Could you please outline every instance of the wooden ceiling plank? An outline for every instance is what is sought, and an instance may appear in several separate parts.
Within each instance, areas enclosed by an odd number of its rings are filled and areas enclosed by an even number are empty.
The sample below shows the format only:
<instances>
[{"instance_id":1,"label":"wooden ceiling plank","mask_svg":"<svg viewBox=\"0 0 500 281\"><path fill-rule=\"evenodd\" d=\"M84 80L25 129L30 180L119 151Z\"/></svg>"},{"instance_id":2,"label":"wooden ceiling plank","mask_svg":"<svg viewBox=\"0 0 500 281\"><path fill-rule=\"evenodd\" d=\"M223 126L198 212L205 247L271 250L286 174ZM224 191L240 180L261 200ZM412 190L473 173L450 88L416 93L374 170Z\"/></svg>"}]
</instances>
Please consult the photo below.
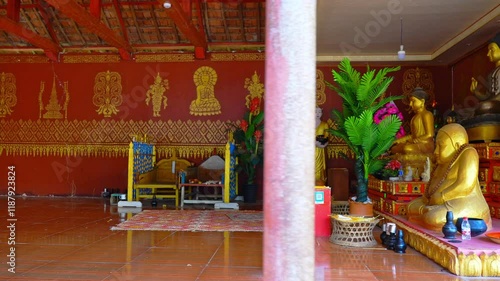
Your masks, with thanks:
<instances>
[{"instance_id":1,"label":"wooden ceiling plank","mask_svg":"<svg viewBox=\"0 0 500 281\"><path fill-rule=\"evenodd\" d=\"M101 17L101 0L90 0L90 13L95 17L98 19L102 18Z\"/></svg>"},{"instance_id":2,"label":"wooden ceiling plank","mask_svg":"<svg viewBox=\"0 0 500 281\"><path fill-rule=\"evenodd\" d=\"M58 55L61 50L60 47L51 40L23 27L23 26L16 22L6 17L0 17L0 28L6 32L14 35L18 37L39 48L43 49L48 58L54 61L58 61Z\"/></svg>"},{"instance_id":3,"label":"wooden ceiling plank","mask_svg":"<svg viewBox=\"0 0 500 281\"><path fill-rule=\"evenodd\" d=\"M15 22L19 22L20 16L20 0L8 0L7 5L7 17Z\"/></svg>"},{"instance_id":4,"label":"wooden ceiling plank","mask_svg":"<svg viewBox=\"0 0 500 281\"><path fill-rule=\"evenodd\" d=\"M257 34L257 38L258 42L262 42L261 29L262 28L261 23L261 16L262 18L261 9L262 11L261 3L258 3L257 20L257 24L256 22L257 28L256 32Z\"/></svg>"},{"instance_id":5,"label":"wooden ceiling plank","mask_svg":"<svg viewBox=\"0 0 500 281\"><path fill-rule=\"evenodd\" d=\"M133 19L134 23L133 23L137 31L137 33L139 37L140 42L144 44L145 43L149 43L145 41L143 34L141 31L141 29L138 24L137 19L136 13L136 9L131 9L131 15ZM157 27L156 21L154 15L153 16L153 22L154 22L156 27ZM155 29L159 30L158 29L158 28ZM159 34L158 35L159 37Z\"/></svg>"},{"instance_id":6,"label":"wooden ceiling plank","mask_svg":"<svg viewBox=\"0 0 500 281\"><path fill-rule=\"evenodd\" d=\"M202 32L198 31L192 22L188 17L184 11L178 0L169 0L171 4L170 8L165 10L168 15L175 23L178 28L185 37L195 46L195 50L199 50L198 54L202 55L206 50L207 46L207 42ZM157 1L163 6L164 0ZM202 58L201 56L196 58ZM203 56L204 59L204 53Z\"/></svg>"},{"instance_id":7,"label":"wooden ceiling plank","mask_svg":"<svg viewBox=\"0 0 500 281\"><path fill-rule=\"evenodd\" d=\"M208 19L209 19L208 12L208 5L205 1L203 4L203 13L204 15L202 23L203 23L203 27L204 25L206 29L205 33L206 31L207 38L212 38L211 29L208 27L210 27ZM201 8L200 9L201 11Z\"/></svg>"},{"instance_id":8,"label":"wooden ceiling plank","mask_svg":"<svg viewBox=\"0 0 500 281\"><path fill-rule=\"evenodd\" d=\"M243 4L241 3L238 4L239 11L240 25L242 37L242 41L246 42L248 41L247 39L245 27L244 13Z\"/></svg>"},{"instance_id":9,"label":"wooden ceiling plank","mask_svg":"<svg viewBox=\"0 0 500 281\"><path fill-rule=\"evenodd\" d=\"M163 39L162 41L161 31L160 28L158 24L158 20L155 12L153 6L151 6L149 10L151 14L154 26L155 26L155 30L157 31L157 34L159 41L158 43L162 43ZM144 42L142 36L139 37L141 37L141 41ZM134 15L134 21L135 19L135 13ZM136 24L138 23L136 22L135 22Z\"/></svg>"},{"instance_id":10,"label":"wooden ceiling plank","mask_svg":"<svg viewBox=\"0 0 500 281\"><path fill-rule=\"evenodd\" d=\"M87 43L85 38L76 22L73 19L69 18L69 22L70 24L74 29L80 38L82 43L82 45L86 45ZM67 31L63 32L66 33L66 32ZM71 42L70 40L69 42Z\"/></svg>"},{"instance_id":11,"label":"wooden ceiling plank","mask_svg":"<svg viewBox=\"0 0 500 281\"><path fill-rule=\"evenodd\" d=\"M224 31L226 38L225 42L226 41L231 41L231 39L227 24L227 20L225 14L225 6L222 2L221 5L221 13L222 21L224 27Z\"/></svg>"},{"instance_id":12,"label":"wooden ceiling plank","mask_svg":"<svg viewBox=\"0 0 500 281\"><path fill-rule=\"evenodd\" d=\"M124 38L118 35L99 20L86 11L84 7L83 7L73 0L46 0L49 4L79 24L87 28L91 32L95 34L112 46L118 49L121 55L123 60L131 60L132 47L129 44Z\"/></svg>"}]
</instances>

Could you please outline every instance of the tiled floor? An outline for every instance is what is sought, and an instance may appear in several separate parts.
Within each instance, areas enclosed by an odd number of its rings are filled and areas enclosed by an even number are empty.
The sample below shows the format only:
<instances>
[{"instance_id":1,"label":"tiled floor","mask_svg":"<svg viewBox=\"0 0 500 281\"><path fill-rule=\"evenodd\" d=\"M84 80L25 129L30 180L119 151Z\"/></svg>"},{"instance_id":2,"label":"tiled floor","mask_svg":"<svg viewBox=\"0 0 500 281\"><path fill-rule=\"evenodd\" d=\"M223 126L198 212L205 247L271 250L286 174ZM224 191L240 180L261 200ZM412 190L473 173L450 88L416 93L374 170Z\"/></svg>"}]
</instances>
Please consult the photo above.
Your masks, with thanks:
<instances>
[{"instance_id":1,"label":"tiled floor","mask_svg":"<svg viewBox=\"0 0 500 281\"><path fill-rule=\"evenodd\" d=\"M18 197L15 202L15 232L5 227L0 228L0 280L166 280L179 281L210 280L214 281L231 280L263 280L262 263L262 233L242 232L227 233L227 240L222 232L110 231L111 227L119 223L121 219L116 207L110 207L109 202L99 198L50 198ZM316 238L316 280L500 280L495 278L461 278L451 274L424 256L409 247L405 255L381 249L364 249L343 247L330 243L327 238ZM10 225L6 197L0 197L1 219L4 225ZM12 267L8 264L11 247L15 247L15 274L7 270ZM14 237L9 241L15 241L15 245L8 245L9 237ZM203 205L194 208L211 208L211 206ZM258 208L258 206L245 206L249 208Z\"/></svg>"}]
</instances>

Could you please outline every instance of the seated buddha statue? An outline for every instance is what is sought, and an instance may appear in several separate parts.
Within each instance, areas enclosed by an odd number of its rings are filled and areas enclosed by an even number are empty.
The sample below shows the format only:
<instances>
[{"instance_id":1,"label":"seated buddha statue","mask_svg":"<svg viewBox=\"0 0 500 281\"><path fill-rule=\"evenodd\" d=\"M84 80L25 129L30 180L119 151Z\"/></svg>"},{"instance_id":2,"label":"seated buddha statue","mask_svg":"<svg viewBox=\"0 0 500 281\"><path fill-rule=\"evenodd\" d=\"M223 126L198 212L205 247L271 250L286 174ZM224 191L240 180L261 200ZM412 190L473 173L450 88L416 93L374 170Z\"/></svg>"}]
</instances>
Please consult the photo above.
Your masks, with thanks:
<instances>
[{"instance_id":1,"label":"seated buddha statue","mask_svg":"<svg viewBox=\"0 0 500 281\"><path fill-rule=\"evenodd\" d=\"M435 152L436 165L423 196L410 202L408 206L408 219L421 225L429 229L440 231L445 223L447 211L452 211L455 218L464 217L480 218L484 220L490 229L491 225L491 220L489 208L482 193L478 179L479 161L477 150L468 144L468 136L465 128L461 125L456 123L452 123L444 126L439 130L436 139L436 147Z\"/></svg>"},{"instance_id":2,"label":"seated buddha statue","mask_svg":"<svg viewBox=\"0 0 500 281\"><path fill-rule=\"evenodd\" d=\"M470 87L470 91L481 101L475 110L475 116L486 114L500 114L500 47L499 49L500 41L500 33L498 33L494 39L489 43L487 55L490 61L495 64L495 68L488 75L486 83L486 87L481 87L473 76Z\"/></svg>"},{"instance_id":3,"label":"seated buddha statue","mask_svg":"<svg viewBox=\"0 0 500 281\"><path fill-rule=\"evenodd\" d=\"M428 157L432 158L432 154L434 150L434 117L431 111L426 109L426 103L430 96L421 88L417 87L410 95L409 104L414 114L410 122L411 133L403 137L396 140L390 150L394 157L406 166L410 165L414 168L418 168L419 171L423 171L426 159Z\"/></svg>"}]
</instances>

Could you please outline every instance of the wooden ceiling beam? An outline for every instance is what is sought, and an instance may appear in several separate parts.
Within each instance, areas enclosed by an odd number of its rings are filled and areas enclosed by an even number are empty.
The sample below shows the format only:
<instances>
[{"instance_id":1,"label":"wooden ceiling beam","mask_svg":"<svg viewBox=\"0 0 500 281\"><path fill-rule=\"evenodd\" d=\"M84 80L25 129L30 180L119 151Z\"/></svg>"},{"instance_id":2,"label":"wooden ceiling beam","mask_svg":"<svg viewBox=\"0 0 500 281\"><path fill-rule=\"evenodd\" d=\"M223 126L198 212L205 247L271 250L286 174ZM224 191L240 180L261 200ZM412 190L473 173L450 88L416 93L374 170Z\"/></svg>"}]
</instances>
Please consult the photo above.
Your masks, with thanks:
<instances>
[{"instance_id":1,"label":"wooden ceiling beam","mask_svg":"<svg viewBox=\"0 0 500 281\"><path fill-rule=\"evenodd\" d=\"M20 0L8 0L7 7L7 17L15 22L19 22L20 16Z\"/></svg>"},{"instance_id":2,"label":"wooden ceiling beam","mask_svg":"<svg viewBox=\"0 0 500 281\"><path fill-rule=\"evenodd\" d=\"M54 61L58 61L58 55L61 50L61 48L51 40L49 38L43 37L36 33L30 30L25 28L17 22L13 21L13 20L6 17L0 17L0 29L8 33L16 36L26 41L36 47L43 49L45 53L49 59Z\"/></svg>"},{"instance_id":3,"label":"wooden ceiling beam","mask_svg":"<svg viewBox=\"0 0 500 281\"><path fill-rule=\"evenodd\" d=\"M91 0L90 3L90 12L95 18L100 19L101 15L101 0Z\"/></svg>"},{"instance_id":4,"label":"wooden ceiling beam","mask_svg":"<svg viewBox=\"0 0 500 281\"><path fill-rule=\"evenodd\" d=\"M194 45L195 49L195 58L200 59L204 59L206 55L207 41L205 36L203 30L198 30L188 16L184 11L182 6L179 2L179 0L167 0L171 4L171 8L165 8L168 15L173 20L177 27L190 42ZM163 0L158 0L158 1L164 8L163 4L167 1Z\"/></svg>"},{"instance_id":5,"label":"wooden ceiling beam","mask_svg":"<svg viewBox=\"0 0 500 281\"><path fill-rule=\"evenodd\" d=\"M47 10L50 6L45 2L41 0L38 0L39 7L37 7L39 14L38 19L41 15L42 19L40 19L43 23L53 42L59 46L60 46L60 43L56 33L55 32L52 22L54 19L48 14Z\"/></svg>"},{"instance_id":6,"label":"wooden ceiling beam","mask_svg":"<svg viewBox=\"0 0 500 281\"><path fill-rule=\"evenodd\" d=\"M132 60L132 48L128 42L123 38L110 29L97 18L86 11L84 7L80 5L74 0L45 0L48 3L61 12L72 19L80 25L87 28L91 32L95 34L112 46L118 49L119 52L123 60Z\"/></svg>"},{"instance_id":7,"label":"wooden ceiling beam","mask_svg":"<svg viewBox=\"0 0 500 281\"><path fill-rule=\"evenodd\" d=\"M126 40L128 43L128 37L126 25L124 21L120 6L120 3L117 1L119 0L113 0L114 7L120 24L124 40ZM132 12L134 13L133 9Z\"/></svg>"}]
</instances>

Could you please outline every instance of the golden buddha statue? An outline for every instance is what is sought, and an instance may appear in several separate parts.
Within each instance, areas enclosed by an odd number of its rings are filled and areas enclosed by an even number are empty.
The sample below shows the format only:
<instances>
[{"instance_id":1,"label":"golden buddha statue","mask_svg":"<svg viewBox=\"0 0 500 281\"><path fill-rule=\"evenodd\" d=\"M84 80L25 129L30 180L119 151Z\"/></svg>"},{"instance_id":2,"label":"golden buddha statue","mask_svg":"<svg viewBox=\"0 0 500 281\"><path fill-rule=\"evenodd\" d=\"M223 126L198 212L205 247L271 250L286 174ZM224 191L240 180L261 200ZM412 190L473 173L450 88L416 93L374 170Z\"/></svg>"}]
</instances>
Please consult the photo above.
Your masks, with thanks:
<instances>
[{"instance_id":1,"label":"golden buddha statue","mask_svg":"<svg viewBox=\"0 0 500 281\"><path fill-rule=\"evenodd\" d=\"M408 219L421 225L429 229L440 231L445 223L447 211L452 211L455 218L464 217L480 218L484 220L490 229L491 225L491 220L489 208L481 191L478 179L479 161L477 150L468 144L468 136L466 130L461 124L453 123L444 126L439 130L436 139L436 148L434 153L437 165L433 171L429 182L423 196L410 202L408 206Z\"/></svg>"},{"instance_id":2,"label":"golden buddha statue","mask_svg":"<svg viewBox=\"0 0 500 281\"><path fill-rule=\"evenodd\" d=\"M470 86L470 90L480 101L475 109L473 117L461 121L460 123L466 128L471 142L483 142L500 141L500 47L500 33L498 33L494 39L489 43L487 55L490 61L494 63L495 67L489 74L485 85L478 83L477 79L473 78Z\"/></svg>"},{"instance_id":3,"label":"golden buddha statue","mask_svg":"<svg viewBox=\"0 0 500 281\"><path fill-rule=\"evenodd\" d=\"M410 121L410 125L411 133L394 141L394 143L390 151L394 158L400 161L405 167L410 166L416 170L423 171L426 160L427 157L431 158L434 150L434 116L431 111L426 109L426 103L429 98L429 96L422 88L418 87L410 94L409 103L414 115ZM415 177L419 177L419 175L415 175Z\"/></svg>"},{"instance_id":4,"label":"golden buddha statue","mask_svg":"<svg viewBox=\"0 0 500 281\"><path fill-rule=\"evenodd\" d=\"M329 126L326 122L321 120L323 113L322 109L316 106L316 137L315 160L315 184L318 186L325 185L326 181L326 167L325 148L328 143L328 135L329 137L328 130Z\"/></svg>"},{"instance_id":5,"label":"golden buddha statue","mask_svg":"<svg viewBox=\"0 0 500 281\"><path fill-rule=\"evenodd\" d=\"M481 101L478 106L475 110L475 116L486 114L500 114L500 50L499 46L500 42L500 32L496 36L488 46L488 51L487 55L491 62L495 63L495 69L491 71L487 78L487 83L486 88L478 86L478 81L473 77L470 87L470 91Z\"/></svg>"}]
</instances>

